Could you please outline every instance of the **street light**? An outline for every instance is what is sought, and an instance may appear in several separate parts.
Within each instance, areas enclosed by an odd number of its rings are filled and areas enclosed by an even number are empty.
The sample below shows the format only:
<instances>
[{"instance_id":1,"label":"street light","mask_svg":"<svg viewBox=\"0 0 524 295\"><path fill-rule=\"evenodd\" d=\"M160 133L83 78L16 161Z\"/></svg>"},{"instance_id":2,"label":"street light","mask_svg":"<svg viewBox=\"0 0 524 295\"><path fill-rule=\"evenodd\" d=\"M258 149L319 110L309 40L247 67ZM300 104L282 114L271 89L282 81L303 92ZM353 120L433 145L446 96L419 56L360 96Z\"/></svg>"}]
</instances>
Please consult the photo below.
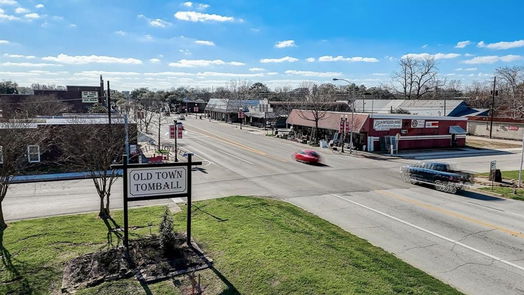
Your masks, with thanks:
<instances>
[{"instance_id":1,"label":"street light","mask_svg":"<svg viewBox=\"0 0 524 295\"><path fill-rule=\"evenodd\" d=\"M350 153L352 152L353 148L353 135L354 117L354 100L352 100L351 112L352 112L351 116L351 120L350 139ZM343 81L347 83L349 85L353 84L348 80L346 79L335 78L331 79L334 81ZM348 106L350 102L350 101L348 98ZM343 143L344 145L344 142Z\"/></svg>"}]
</instances>

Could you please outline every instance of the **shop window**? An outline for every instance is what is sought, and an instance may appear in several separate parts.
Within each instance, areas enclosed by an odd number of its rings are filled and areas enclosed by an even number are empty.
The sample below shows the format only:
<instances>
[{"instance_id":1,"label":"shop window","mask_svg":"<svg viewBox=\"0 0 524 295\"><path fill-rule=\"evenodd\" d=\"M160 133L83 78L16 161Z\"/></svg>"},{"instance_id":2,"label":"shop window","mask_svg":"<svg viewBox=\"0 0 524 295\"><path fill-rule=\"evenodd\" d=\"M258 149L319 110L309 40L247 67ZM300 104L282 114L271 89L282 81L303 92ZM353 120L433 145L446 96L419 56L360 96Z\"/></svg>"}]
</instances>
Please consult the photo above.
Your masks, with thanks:
<instances>
[{"instance_id":1,"label":"shop window","mask_svg":"<svg viewBox=\"0 0 524 295\"><path fill-rule=\"evenodd\" d=\"M40 162L40 152L39 145L29 145L28 148L28 159L29 163L36 163Z\"/></svg>"}]
</instances>

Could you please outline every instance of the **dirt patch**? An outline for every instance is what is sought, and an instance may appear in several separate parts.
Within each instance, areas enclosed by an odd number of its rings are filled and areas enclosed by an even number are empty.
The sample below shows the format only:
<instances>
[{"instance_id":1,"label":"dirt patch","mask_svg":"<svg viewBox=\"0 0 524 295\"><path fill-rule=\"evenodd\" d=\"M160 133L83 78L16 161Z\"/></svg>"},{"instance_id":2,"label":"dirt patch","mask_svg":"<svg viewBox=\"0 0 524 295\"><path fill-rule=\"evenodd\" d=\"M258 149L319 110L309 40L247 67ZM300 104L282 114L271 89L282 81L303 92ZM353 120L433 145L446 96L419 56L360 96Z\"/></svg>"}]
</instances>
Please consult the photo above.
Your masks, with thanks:
<instances>
[{"instance_id":1,"label":"dirt patch","mask_svg":"<svg viewBox=\"0 0 524 295\"><path fill-rule=\"evenodd\" d=\"M121 247L83 255L70 260L65 267L62 283L62 293L71 293L80 288L93 287L105 282L120 280L135 276L140 280L146 283L151 283L167 279L179 275L207 268L212 263L211 259L205 257L195 244L191 249L185 242L185 236L177 235L175 247L167 252L161 249L159 239L155 237L130 241L129 259L127 258L125 248Z\"/></svg>"},{"instance_id":2,"label":"dirt patch","mask_svg":"<svg viewBox=\"0 0 524 295\"><path fill-rule=\"evenodd\" d=\"M513 148L517 148L521 147L521 144L517 143L493 141L485 140L480 140L467 138L466 141L466 145L469 147L475 148L492 149L500 149Z\"/></svg>"}]
</instances>

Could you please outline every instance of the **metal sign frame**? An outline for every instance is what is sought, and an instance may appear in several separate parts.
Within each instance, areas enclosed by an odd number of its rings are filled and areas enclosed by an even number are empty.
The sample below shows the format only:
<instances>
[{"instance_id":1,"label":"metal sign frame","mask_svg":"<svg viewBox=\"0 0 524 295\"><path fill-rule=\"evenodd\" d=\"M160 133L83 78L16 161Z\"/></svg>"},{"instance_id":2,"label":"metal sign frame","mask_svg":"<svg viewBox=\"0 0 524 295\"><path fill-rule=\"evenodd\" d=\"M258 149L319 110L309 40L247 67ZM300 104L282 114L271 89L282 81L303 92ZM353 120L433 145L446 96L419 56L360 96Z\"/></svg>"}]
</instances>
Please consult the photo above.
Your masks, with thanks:
<instances>
[{"instance_id":1,"label":"metal sign frame","mask_svg":"<svg viewBox=\"0 0 524 295\"><path fill-rule=\"evenodd\" d=\"M202 165L202 162L198 161L196 162L192 161L193 154L189 153L187 162L168 163L156 164L128 164L128 158L126 154L123 158L123 164L112 165L113 167L123 169L123 199L124 221L124 235L123 242L128 252L129 250L129 235L128 206L128 202L137 201L160 199L179 197L187 197L187 243L190 248L191 246L191 213L192 191L192 166ZM128 193L128 168L142 168L147 169L154 168L157 167L186 167L187 171L186 180L186 193L180 193L156 195L129 198Z\"/></svg>"}]
</instances>

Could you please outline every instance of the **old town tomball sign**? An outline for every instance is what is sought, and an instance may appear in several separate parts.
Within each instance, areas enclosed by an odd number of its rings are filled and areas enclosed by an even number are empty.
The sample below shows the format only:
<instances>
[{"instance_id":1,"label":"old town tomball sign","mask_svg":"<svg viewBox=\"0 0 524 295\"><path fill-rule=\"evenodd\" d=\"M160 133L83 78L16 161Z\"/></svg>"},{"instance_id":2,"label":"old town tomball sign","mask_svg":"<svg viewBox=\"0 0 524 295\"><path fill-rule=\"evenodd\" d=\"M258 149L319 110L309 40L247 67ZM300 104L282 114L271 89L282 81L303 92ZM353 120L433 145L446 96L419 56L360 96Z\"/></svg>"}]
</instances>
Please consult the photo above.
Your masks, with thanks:
<instances>
[{"instance_id":1,"label":"old town tomball sign","mask_svg":"<svg viewBox=\"0 0 524 295\"><path fill-rule=\"evenodd\" d=\"M127 168L128 178L128 197L129 199L152 196L183 194L187 193L187 179L188 167L182 166L173 166L169 167L134 168Z\"/></svg>"}]
</instances>

